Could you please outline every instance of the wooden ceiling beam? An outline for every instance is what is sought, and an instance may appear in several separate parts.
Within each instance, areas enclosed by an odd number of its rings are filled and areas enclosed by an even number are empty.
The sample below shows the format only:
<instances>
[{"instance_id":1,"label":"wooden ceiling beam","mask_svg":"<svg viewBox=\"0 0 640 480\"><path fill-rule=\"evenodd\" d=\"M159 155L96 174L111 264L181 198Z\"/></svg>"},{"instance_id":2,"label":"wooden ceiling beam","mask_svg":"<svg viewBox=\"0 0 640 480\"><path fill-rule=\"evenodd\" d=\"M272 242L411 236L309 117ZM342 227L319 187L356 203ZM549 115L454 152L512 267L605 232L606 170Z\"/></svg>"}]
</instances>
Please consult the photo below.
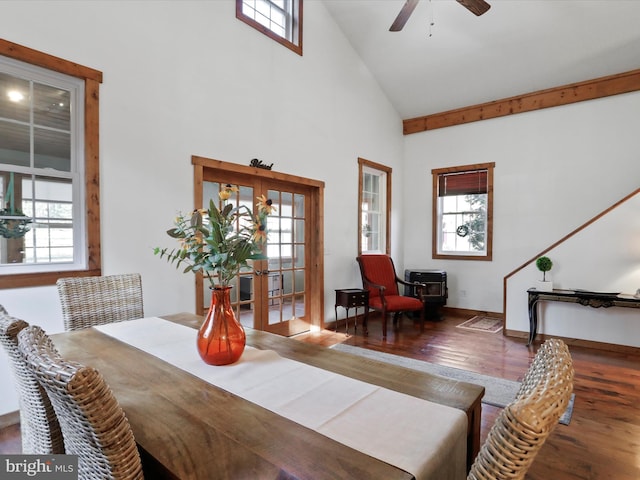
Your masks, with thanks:
<instances>
[{"instance_id":1,"label":"wooden ceiling beam","mask_svg":"<svg viewBox=\"0 0 640 480\"><path fill-rule=\"evenodd\" d=\"M504 99L410 119L403 120L403 131L404 135L494 118L589 100L640 90L640 69L539 91Z\"/></svg>"}]
</instances>

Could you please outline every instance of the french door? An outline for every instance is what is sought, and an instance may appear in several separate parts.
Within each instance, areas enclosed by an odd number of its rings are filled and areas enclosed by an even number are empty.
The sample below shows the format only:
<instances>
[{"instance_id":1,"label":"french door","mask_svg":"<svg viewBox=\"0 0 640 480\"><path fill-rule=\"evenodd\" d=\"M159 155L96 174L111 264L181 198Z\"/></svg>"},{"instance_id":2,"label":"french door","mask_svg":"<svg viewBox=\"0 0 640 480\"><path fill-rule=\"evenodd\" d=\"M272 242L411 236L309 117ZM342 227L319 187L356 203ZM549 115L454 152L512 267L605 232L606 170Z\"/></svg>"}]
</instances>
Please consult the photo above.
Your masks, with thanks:
<instances>
[{"instance_id":1,"label":"french door","mask_svg":"<svg viewBox=\"0 0 640 480\"><path fill-rule=\"evenodd\" d=\"M239 190L225 202L232 202L237 206L245 205L254 212L256 207L256 197L263 195L272 201L274 209L267 219L268 239L264 249L267 259L249 261L249 268L243 269L232 282L231 300L237 316L243 326L284 335L292 335L310 330L312 324L322 320L321 316L312 321L312 307L316 310L319 304L317 267L316 262L318 247L317 222L313 220L317 215L313 208L317 203L317 189L309 185L285 179L267 178L257 175L247 175L236 167L230 170L215 168L202 168L201 197L196 205L207 208L212 198L219 208L221 201L218 194L228 183ZM208 308L211 296L208 283L201 280L198 284L201 313ZM196 177L196 191L199 182Z\"/></svg>"}]
</instances>

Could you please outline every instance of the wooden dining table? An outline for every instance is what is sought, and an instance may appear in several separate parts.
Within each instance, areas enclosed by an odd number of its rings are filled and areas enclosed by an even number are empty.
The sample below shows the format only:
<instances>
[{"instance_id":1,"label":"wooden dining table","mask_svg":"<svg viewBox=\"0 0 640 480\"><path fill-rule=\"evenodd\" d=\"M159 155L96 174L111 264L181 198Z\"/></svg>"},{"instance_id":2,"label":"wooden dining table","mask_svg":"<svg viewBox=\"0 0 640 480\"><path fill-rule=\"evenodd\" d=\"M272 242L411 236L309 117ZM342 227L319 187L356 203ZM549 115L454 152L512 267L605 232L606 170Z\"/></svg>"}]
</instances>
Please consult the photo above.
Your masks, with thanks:
<instances>
[{"instance_id":1,"label":"wooden dining table","mask_svg":"<svg viewBox=\"0 0 640 480\"><path fill-rule=\"evenodd\" d=\"M325 479L413 479L412 474L347 446L191 375L174 366L93 328L51 335L55 345L65 358L98 368L118 399L130 423L140 450L147 478L194 479ZM252 329L247 329L247 345L262 350L273 350L283 357L384 388L462 410L468 418L467 441L467 470L480 448L481 401L485 387L448 379ZM199 327L202 317L187 313L161 316L161 318L193 328Z\"/></svg>"}]
</instances>

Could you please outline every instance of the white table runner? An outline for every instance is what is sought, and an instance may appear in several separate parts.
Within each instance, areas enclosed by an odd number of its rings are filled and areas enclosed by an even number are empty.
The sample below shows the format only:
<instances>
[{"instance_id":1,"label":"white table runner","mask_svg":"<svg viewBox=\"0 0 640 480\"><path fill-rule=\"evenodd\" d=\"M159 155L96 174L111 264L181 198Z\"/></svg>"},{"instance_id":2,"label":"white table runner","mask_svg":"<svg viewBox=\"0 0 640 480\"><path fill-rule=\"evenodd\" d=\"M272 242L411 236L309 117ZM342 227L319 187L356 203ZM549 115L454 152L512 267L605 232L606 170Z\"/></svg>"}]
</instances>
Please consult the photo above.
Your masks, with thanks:
<instances>
[{"instance_id":1,"label":"white table runner","mask_svg":"<svg viewBox=\"0 0 640 480\"><path fill-rule=\"evenodd\" d=\"M419 480L461 480L466 478L466 459L467 417L462 411L373 385L299 362L281 357L274 351L260 350L247 346L240 360L232 365L218 367L205 364L197 353L194 329L155 317L98 326L94 328L169 363L206 381L343 444L409 472Z\"/></svg>"}]
</instances>

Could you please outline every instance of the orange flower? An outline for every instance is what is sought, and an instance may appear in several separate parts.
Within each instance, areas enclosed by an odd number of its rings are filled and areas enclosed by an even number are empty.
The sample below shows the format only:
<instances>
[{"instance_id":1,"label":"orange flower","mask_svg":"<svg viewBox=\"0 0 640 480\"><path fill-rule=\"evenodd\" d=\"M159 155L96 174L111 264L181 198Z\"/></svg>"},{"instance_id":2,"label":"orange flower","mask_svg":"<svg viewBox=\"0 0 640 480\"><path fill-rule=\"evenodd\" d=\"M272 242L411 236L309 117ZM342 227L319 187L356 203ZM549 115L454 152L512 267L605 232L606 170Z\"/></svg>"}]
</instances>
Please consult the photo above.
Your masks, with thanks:
<instances>
[{"instance_id":1,"label":"orange flower","mask_svg":"<svg viewBox=\"0 0 640 480\"><path fill-rule=\"evenodd\" d=\"M231 197L232 193L236 193L239 191L238 187L227 184L219 193L219 197L222 201L227 200Z\"/></svg>"},{"instance_id":2,"label":"orange flower","mask_svg":"<svg viewBox=\"0 0 640 480\"><path fill-rule=\"evenodd\" d=\"M260 195L262 196L256 197L259 203L257 204L259 212L263 212L269 215L273 212L276 211L276 207L273 206L273 203L271 199L267 199L264 195Z\"/></svg>"},{"instance_id":3,"label":"orange flower","mask_svg":"<svg viewBox=\"0 0 640 480\"><path fill-rule=\"evenodd\" d=\"M210 198L208 209L196 209L186 216L181 215L175 219L175 227L166 231L169 236L179 241L181 247L174 249L154 247L154 254L178 266L186 266L184 272L202 273L212 287L220 286L228 286L239 273L241 269L249 266L249 260L267 259L263 246L267 241L267 218L269 213L275 210L271 201L262 196L257 199L261 202L254 212L245 204L236 204L238 188L228 184L220 187L219 196L222 202ZM230 198L233 203L224 202Z\"/></svg>"},{"instance_id":4,"label":"orange flower","mask_svg":"<svg viewBox=\"0 0 640 480\"><path fill-rule=\"evenodd\" d=\"M252 241L259 243L265 243L267 240L267 233L266 224L262 222L262 220L258 217L256 217L252 226L253 232L252 237Z\"/></svg>"}]
</instances>

